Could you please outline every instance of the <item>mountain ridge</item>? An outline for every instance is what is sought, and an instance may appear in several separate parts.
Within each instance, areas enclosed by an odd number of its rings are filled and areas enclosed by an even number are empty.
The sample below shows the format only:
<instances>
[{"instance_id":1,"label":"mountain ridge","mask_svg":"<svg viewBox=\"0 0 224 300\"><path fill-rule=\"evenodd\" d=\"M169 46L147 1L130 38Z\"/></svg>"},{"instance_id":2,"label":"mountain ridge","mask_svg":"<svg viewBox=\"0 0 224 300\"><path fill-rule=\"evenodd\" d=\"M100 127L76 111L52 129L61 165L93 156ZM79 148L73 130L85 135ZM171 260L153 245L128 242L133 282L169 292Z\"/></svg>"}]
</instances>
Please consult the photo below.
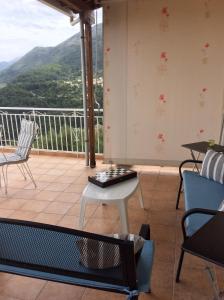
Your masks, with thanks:
<instances>
[{"instance_id":1,"label":"mountain ridge","mask_svg":"<svg viewBox=\"0 0 224 300\"><path fill-rule=\"evenodd\" d=\"M75 71L81 70L81 63L80 40L80 33L78 33L64 41L54 47L36 47L27 53L21 58L14 63L5 67L2 71L0 66L0 83L8 83L12 82L15 78L26 73L30 71L35 70L45 65L51 65L55 64L63 66L67 66L71 67ZM94 25L93 30L93 49L95 50L97 45L98 56L98 62L94 64L97 65L100 71L102 70L102 39L96 40L96 28ZM98 35L102 37L102 23L97 25L97 31ZM93 57L93 61L95 61L96 54L94 53Z\"/></svg>"}]
</instances>

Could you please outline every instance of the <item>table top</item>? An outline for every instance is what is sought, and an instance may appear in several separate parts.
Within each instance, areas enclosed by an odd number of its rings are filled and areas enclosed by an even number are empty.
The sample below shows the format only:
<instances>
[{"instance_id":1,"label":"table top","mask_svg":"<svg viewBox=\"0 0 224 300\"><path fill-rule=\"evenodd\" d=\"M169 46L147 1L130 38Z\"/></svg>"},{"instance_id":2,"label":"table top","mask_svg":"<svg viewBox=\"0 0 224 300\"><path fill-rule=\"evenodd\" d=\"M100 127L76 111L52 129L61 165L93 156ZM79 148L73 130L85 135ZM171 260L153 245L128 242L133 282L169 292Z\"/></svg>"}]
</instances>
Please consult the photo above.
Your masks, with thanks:
<instances>
[{"instance_id":1,"label":"table top","mask_svg":"<svg viewBox=\"0 0 224 300\"><path fill-rule=\"evenodd\" d=\"M223 146L216 144L212 146L209 146L209 142L207 141L200 141L202 142L191 143L182 145L182 147L195 151L202 153L206 153L208 149L211 149L218 152L224 152L224 146Z\"/></svg>"},{"instance_id":2,"label":"table top","mask_svg":"<svg viewBox=\"0 0 224 300\"><path fill-rule=\"evenodd\" d=\"M206 260L221 266L224 267L224 241L223 237L224 219L224 212L217 212L217 214L211 219L194 234L190 237L183 243L182 247L185 251L202 258Z\"/></svg>"},{"instance_id":3,"label":"table top","mask_svg":"<svg viewBox=\"0 0 224 300\"><path fill-rule=\"evenodd\" d=\"M82 196L89 199L109 201L112 201L123 200L131 196L136 190L138 186L139 182L138 176L134 178L130 179L110 186L105 188L102 188L94 184L89 182L85 188L83 192Z\"/></svg>"}]
</instances>

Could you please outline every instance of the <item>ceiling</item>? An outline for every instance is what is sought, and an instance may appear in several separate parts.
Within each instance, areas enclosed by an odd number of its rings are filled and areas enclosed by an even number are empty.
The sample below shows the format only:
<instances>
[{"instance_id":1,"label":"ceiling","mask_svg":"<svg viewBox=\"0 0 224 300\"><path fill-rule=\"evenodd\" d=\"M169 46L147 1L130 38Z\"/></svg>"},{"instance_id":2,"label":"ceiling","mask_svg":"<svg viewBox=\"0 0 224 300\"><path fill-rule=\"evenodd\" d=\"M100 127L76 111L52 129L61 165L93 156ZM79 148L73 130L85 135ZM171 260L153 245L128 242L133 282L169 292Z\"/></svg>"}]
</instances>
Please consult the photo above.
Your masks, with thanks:
<instances>
[{"instance_id":1,"label":"ceiling","mask_svg":"<svg viewBox=\"0 0 224 300\"><path fill-rule=\"evenodd\" d=\"M86 11L91 10L98 8L102 6L100 0L39 0L39 1L52 7L66 14L67 15L71 15L71 11L76 14L79 13Z\"/></svg>"}]
</instances>

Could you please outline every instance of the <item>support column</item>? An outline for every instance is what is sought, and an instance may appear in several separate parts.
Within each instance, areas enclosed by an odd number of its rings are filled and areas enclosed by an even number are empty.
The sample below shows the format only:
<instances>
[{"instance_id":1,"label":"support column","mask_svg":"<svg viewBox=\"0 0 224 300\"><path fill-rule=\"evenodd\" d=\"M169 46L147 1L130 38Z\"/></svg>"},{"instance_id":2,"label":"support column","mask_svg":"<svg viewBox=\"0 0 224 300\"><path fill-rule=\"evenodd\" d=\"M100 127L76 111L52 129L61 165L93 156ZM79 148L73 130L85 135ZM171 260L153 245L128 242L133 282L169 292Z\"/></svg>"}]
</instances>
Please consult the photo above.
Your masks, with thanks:
<instances>
[{"instance_id":1,"label":"support column","mask_svg":"<svg viewBox=\"0 0 224 300\"><path fill-rule=\"evenodd\" d=\"M82 80L82 84L83 100L84 120L84 134L85 152L85 156L86 166L89 166L89 152L88 133L88 126L87 109L87 105L86 86L87 88L86 79L86 68L85 49L85 41L84 24L84 20L83 15L80 14L80 28L81 48L81 60Z\"/></svg>"},{"instance_id":2,"label":"support column","mask_svg":"<svg viewBox=\"0 0 224 300\"><path fill-rule=\"evenodd\" d=\"M90 167L93 168L96 166L95 153L95 137L94 116L94 107L93 86L93 69L92 48L92 30L91 25L89 21L86 21L85 24L86 49L86 64L87 86L87 96L88 118L88 123L89 145L89 151Z\"/></svg>"}]
</instances>

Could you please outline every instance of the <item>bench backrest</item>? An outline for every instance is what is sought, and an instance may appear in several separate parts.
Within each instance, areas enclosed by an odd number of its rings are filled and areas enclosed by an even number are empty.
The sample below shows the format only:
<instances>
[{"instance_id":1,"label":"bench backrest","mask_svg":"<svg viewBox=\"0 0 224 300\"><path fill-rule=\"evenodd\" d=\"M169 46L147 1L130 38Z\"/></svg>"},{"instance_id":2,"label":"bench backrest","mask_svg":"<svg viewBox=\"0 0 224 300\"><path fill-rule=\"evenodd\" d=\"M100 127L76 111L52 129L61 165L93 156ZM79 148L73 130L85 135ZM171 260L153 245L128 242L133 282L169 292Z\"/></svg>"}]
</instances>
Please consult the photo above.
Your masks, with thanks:
<instances>
[{"instance_id":1,"label":"bench backrest","mask_svg":"<svg viewBox=\"0 0 224 300\"><path fill-rule=\"evenodd\" d=\"M89 280L95 282L107 283L112 284L132 290L136 288L136 275L133 242L121 240L109 237L72 229L51 225L26 221L0 218L0 264L35 270L41 272L46 272L66 276ZM115 267L110 267L112 263Z\"/></svg>"}]
</instances>

